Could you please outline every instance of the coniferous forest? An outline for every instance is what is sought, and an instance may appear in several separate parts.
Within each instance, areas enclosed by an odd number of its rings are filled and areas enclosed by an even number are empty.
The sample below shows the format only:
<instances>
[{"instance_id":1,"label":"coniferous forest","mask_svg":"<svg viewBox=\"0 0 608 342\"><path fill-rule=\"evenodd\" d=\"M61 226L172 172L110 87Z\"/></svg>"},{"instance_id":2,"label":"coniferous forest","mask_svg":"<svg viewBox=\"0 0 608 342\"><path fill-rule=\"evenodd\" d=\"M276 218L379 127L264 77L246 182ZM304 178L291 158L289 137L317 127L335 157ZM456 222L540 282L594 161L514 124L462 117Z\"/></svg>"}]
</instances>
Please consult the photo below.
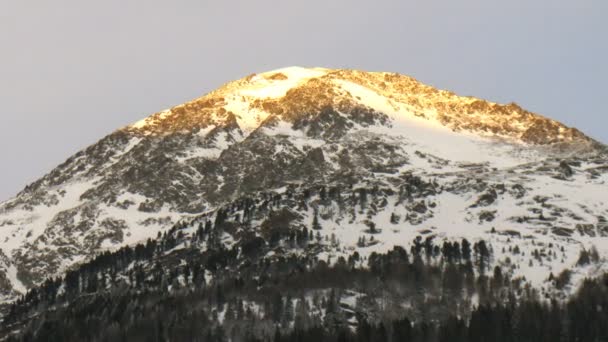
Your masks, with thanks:
<instances>
[{"instance_id":1,"label":"coniferous forest","mask_svg":"<svg viewBox=\"0 0 608 342\"><path fill-rule=\"evenodd\" d=\"M222 240L223 232L248 223L246 217L237 217L244 207L246 216L250 216L249 202L243 201L239 211L225 208L212 215L181 223L143 244L104 253L59 278L53 278L34 288L5 310L1 333L5 341L350 341L414 341L419 342L498 341L574 341L608 341L608 276L585 280L580 288L570 297L556 296L569 287L571 273L565 271L548 279L555 292L540 292L521 278L511 278L505 268L493 262L493 247L484 240L437 241L433 236L419 236L384 253L373 253L363 258L356 249L346 258L322 258L323 245L339 245L334 237L325 235L319 219L313 219L311 227L284 229L285 212L278 205L267 211L268 218L261 226L262 234L242 235L238 243L230 244ZM594 254L585 252L580 255L580 264L593 262ZM375 227L370 227L370 239L361 238L361 246L368 245Z\"/></svg>"}]
</instances>

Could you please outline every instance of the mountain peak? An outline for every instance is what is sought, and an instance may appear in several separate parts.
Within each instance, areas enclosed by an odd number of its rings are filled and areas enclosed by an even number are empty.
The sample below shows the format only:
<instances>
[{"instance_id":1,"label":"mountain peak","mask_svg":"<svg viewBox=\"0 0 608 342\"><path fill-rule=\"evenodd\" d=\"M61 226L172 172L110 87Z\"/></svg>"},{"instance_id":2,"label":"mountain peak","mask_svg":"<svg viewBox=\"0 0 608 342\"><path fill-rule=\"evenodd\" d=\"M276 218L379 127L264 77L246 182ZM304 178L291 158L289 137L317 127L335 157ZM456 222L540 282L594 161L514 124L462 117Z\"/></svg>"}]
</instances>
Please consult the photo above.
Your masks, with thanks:
<instances>
[{"instance_id":1,"label":"mountain peak","mask_svg":"<svg viewBox=\"0 0 608 342\"><path fill-rule=\"evenodd\" d=\"M201 97L158 113L139 121L126 129L151 134L173 132L177 130L186 130L199 127L203 128L213 121L221 121L234 110L238 112L237 115L239 127L244 130L250 131L256 128L268 113L241 113L248 110L245 102L250 101L269 100L284 97L288 91L301 85L310 79L324 76L332 70L320 68L307 68L294 66L274 70L258 74L253 74L238 80L232 81ZM193 117L199 119L194 121L187 119ZM171 124L163 123L170 120Z\"/></svg>"},{"instance_id":2,"label":"mountain peak","mask_svg":"<svg viewBox=\"0 0 608 342\"><path fill-rule=\"evenodd\" d=\"M394 121L425 120L428 125L440 126L456 132L472 133L486 137L506 138L516 142L538 145L593 141L577 130L570 128L558 122L527 111L514 103L503 105L471 97L459 96L449 91L440 90L424 84L410 77L393 73L337 69L290 67L252 75L236 81L230 82L202 97L153 115L130 126L126 130L141 134L165 134L202 129L212 125L237 124L245 134L252 132L271 116L292 122L302 117L319 114L323 109L331 108L340 113L347 114L353 111L374 111L388 115Z\"/></svg>"}]
</instances>

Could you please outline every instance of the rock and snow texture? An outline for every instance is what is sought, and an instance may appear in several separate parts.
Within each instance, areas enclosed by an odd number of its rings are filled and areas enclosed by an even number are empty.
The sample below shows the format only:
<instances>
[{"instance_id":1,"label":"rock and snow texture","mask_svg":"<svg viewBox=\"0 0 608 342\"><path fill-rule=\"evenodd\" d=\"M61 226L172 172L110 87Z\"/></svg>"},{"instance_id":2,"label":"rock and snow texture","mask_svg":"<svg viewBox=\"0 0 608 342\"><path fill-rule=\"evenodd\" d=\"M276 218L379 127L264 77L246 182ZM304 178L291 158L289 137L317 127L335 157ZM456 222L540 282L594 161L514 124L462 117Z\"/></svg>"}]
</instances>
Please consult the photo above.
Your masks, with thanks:
<instances>
[{"instance_id":1,"label":"rock and snow texture","mask_svg":"<svg viewBox=\"0 0 608 342\"><path fill-rule=\"evenodd\" d=\"M399 190L418 176L433 187L433 191L418 193L417 185L407 187L411 193L400 199L389 197L375 215L344 218L328 215L321 222L345 244L354 249L372 220L381 229L373 246L361 248L362 253L409 243L415 236L432 234L440 238L486 239L492 243L496 262L505 262L506 252L515 245L523 250L518 258L511 257L514 272L540 286L550 273L574 267L580 249L598 248L601 258L599 266L577 268L580 276L597 271L608 254L608 206L606 197L608 166L604 147L575 129L526 111L515 104L501 105L436 89L398 74L292 67L255 75L229 83L200 98L156 114L113 133L74 156L0 207L0 288L6 300L49 277L54 276L100 252L151 238L182 219L209 211L230 200L260 191L270 191L294 184L341 184L353 187L366 183ZM535 251L551 254L551 262L529 262L529 255ZM305 218L312 221L312 208Z\"/></svg>"}]
</instances>

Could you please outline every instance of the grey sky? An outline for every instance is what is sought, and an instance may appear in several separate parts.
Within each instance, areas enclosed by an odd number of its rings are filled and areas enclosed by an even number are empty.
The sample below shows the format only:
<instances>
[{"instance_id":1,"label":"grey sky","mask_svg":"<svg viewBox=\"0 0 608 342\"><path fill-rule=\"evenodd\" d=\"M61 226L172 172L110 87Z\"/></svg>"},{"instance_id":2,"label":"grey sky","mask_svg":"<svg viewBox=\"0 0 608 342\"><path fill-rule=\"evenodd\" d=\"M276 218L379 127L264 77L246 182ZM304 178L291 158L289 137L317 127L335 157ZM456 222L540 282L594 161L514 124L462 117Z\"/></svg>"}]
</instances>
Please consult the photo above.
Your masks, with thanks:
<instances>
[{"instance_id":1,"label":"grey sky","mask_svg":"<svg viewBox=\"0 0 608 342\"><path fill-rule=\"evenodd\" d=\"M160 110L196 97L226 82L252 73L293 65L401 72L435 86L500 102L516 102L529 109L576 127L604 142L608 142L605 96L608 73L608 0L508 0L381 1L333 0L280 1L256 0L208 1L204 0L146 1L107 0L94 2L77 0L0 0L0 200L6 199L80 149L96 141L113 130Z\"/></svg>"}]
</instances>

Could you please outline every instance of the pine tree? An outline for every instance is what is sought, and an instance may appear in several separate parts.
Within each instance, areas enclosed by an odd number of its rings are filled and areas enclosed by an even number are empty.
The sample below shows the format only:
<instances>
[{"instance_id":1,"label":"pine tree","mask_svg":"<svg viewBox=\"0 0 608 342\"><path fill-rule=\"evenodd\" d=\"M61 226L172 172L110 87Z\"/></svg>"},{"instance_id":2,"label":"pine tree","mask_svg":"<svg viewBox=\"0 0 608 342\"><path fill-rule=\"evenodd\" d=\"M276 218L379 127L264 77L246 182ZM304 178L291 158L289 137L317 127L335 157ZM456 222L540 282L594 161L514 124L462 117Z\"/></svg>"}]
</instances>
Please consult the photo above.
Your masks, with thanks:
<instances>
[{"instance_id":1,"label":"pine tree","mask_svg":"<svg viewBox=\"0 0 608 342\"><path fill-rule=\"evenodd\" d=\"M412 341L412 326L410 321L406 318L394 321L392 327L392 341L407 342Z\"/></svg>"},{"instance_id":2,"label":"pine tree","mask_svg":"<svg viewBox=\"0 0 608 342\"><path fill-rule=\"evenodd\" d=\"M393 224L398 224L399 222L399 218L395 213L391 213L390 223L391 222Z\"/></svg>"},{"instance_id":3,"label":"pine tree","mask_svg":"<svg viewBox=\"0 0 608 342\"><path fill-rule=\"evenodd\" d=\"M381 322L376 331L375 336L375 341L379 341L377 342L384 341L388 341L388 336L387 331L383 323Z\"/></svg>"},{"instance_id":4,"label":"pine tree","mask_svg":"<svg viewBox=\"0 0 608 342\"><path fill-rule=\"evenodd\" d=\"M375 234L379 232L378 231L375 223L371 221L368 221L366 222L369 229L369 233L371 234Z\"/></svg>"},{"instance_id":5,"label":"pine tree","mask_svg":"<svg viewBox=\"0 0 608 342\"><path fill-rule=\"evenodd\" d=\"M311 325L311 319L309 315L309 307L308 303L304 297L300 297L300 298L297 302L295 310L294 327L297 330L307 330Z\"/></svg>"},{"instance_id":6,"label":"pine tree","mask_svg":"<svg viewBox=\"0 0 608 342\"><path fill-rule=\"evenodd\" d=\"M363 210L365 207L366 209L367 201L367 193L366 189L363 188L359 190L359 198L361 210Z\"/></svg>"},{"instance_id":7,"label":"pine tree","mask_svg":"<svg viewBox=\"0 0 608 342\"><path fill-rule=\"evenodd\" d=\"M313 219L312 225L312 229L315 230L321 230L322 228L322 227L319 222L318 215L315 211L315 213Z\"/></svg>"},{"instance_id":8,"label":"pine tree","mask_svg":"<svg viewBox=\"0 0 608 342\"><path fill-rule=\"evenodd\" d=\"M286 299L284 307L284 311L282 319L283 323L283 326L288 327L291 322L294 321L294 309L292 297L289 294L286 298Z\"/></svg>"},{"instance_id":9,"label":"pine tree","mask_svg":"<svg viewBox=\"0 0 608 342\"><path fill-rule=\"evenodd\" d=\"M284 314L285 310L284 309L283 298L280 293L276 293L272 296L271 307L271 314L272 320L276 323L282 322L281 321L282 317Z\"/></svg>"},{"instance_id":10,"label":"pine tree","mask_svg":"<svg viewBox=\"0 0 608 342\"><path fill-rule=\"evenodd\" d=\"M228 302L226 308L226 312L224 316L225 321L232 321L236 319L236 306L235 302L231 300L231 301Z\"/></svg>"},{"instance_id":11,"label":"pine tree","mask_svg":"<svg viewBox=\"0 0 608 342\"><path fill-rule=\"evenodd\" d=\"M490 253L484 240L481 240L475 244L474 247L475 253L477 257L477 261L479 269L479 271L482 275L484 273L486 268L489 263Z\"/></svg>"},{"instance_id":12,"label":"pine tree","mask_svg":"<svg viewBox=\"0 0 608 342\"><path fill-rule=\"evenodd\" d=\"M365 247L366 243L365 236L361 236L363 237L359 237L357 244L357 246L361 248L364 247Z\"/></svg>"},{"instance_id":13,"label":"pine tree","mask_svg":"<svg viewBox=\"0 0 608 342\"><path fill-rule=\"evenodd\" d=\"M321 200L321 201L325 201L327 198L327 192L325 187L323 186L320 191L319 196Z\"/></svg>"},{"instance_id":14,"label":"pine tree","mask_svg":"<svg viewBox=\"0 0 608 342\"><path fill-rule=\"evenodd\" d=\"M461 246L462 252L462 257L465 261L469 261L471 257L471 246L467 239L463 239L462 242Z\"/></svg>"}]
</instances>

